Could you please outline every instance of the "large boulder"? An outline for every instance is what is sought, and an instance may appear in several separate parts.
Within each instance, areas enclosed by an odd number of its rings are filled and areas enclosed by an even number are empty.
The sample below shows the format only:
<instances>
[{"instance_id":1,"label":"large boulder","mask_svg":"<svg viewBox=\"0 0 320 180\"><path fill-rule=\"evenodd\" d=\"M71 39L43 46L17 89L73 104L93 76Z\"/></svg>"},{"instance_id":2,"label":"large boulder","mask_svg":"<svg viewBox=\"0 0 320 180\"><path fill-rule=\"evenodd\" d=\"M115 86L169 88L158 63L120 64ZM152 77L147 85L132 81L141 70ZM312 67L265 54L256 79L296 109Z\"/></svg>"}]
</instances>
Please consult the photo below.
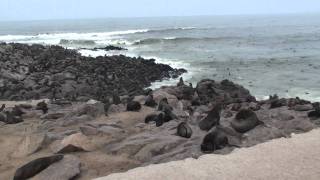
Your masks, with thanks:
<instances>
[{"instance_id":1,"label":"large boulder","mask_svg":"<svg viewBox=\"0 0 320 180\"><path fill-rule=\"evenodd\" d=\"M201 81L197 84L196 91L199 97L201 104L206 104L210 102L217 101L223 102L225 104L229 104L239 102L250 102L255 101L255 99L250 93L247 89L228 80L224 80L220 82L217 82L213 80L206 79Z\"/></svg>"},{"instance_id":2,"label":"large boulder","mask_svg":"<svg viewBox=\"0 0 320 180\"><path fill-rule=\"evenodd\" d=\"M40 134L30 134L32 135L28 135L22 139L15 151L14 151L12 156L15 157L22 157L30 155L40 150L48 143L49 139L46 135Z\"/></svg>"}]
</instances>

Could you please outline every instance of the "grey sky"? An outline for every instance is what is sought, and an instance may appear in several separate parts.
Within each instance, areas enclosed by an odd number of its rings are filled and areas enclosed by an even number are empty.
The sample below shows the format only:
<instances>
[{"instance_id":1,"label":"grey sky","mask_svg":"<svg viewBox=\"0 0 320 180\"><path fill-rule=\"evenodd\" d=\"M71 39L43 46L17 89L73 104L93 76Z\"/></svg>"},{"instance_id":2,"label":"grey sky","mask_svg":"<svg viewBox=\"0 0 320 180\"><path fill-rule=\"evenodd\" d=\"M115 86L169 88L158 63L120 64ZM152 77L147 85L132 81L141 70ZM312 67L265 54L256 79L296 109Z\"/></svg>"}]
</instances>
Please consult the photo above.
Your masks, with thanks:
<instances>
[{"instance_id":1,"label":"grey sky","mask_svg":"<svg viewBox=\"0 0 320 180\"><path fill-rule=\"evenodd\" d=\"M242 14L264 14L299 13L315 13L320 12L320 0L0 0L0 20L23 20L46 19L61 19L117 17L134 17L157 16L178 16L201 15Z\"/></svg>"}]
</instances>

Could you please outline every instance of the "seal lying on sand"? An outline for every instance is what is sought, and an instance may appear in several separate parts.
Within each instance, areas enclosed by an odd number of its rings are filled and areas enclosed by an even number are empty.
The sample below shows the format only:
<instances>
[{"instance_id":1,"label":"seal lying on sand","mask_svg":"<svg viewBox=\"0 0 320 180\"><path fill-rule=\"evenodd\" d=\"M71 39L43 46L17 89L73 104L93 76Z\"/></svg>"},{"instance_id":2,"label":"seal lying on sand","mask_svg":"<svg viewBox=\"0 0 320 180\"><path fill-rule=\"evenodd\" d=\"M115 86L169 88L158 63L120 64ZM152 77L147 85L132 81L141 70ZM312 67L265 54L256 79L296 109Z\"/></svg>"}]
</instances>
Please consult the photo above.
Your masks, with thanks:
<instances>
[{"instance_id":1,"label":"seal lying on sand","mask_svg":"<svg viewBox=\"0 0 320 180\"><path fill-rule=\"evenodd\" d=\"M221 108L221 104L217 104L209 113L206 118L204 118L201 122L200 120L199 126L201 130L208 131L213 127L220 124L220 116Z\"/></svg>"},{"instance_id":2,"label":"seal lying on sand","mask_svg":"<svg viewBox=\"0 0 320 180\"><path fill-rule=\"evenodd\" d=\"M229 144L228 138L225 132L219 128L215 128L214 130L205 136L201 145L201 151L205 153L211 153L215 151L216 150L222 149L225 147Z\"/></svg>"},{"instance_id":3,"label":"seal lying on sand","mask_svg":"<svg viewBox=\"0 0 320 180\"><path fill-rule=\"evenodd\" d=\"M188 124L184 122L183 122L179 124L177 128L177 135L178 135L185 138L189 138L191 137L193 132L192 131L192 130Z\"/></svg>"},{"instance_id":4,"label":"seal lying on sand","mask_svg":"<svg viewBox=\"0 0 320 180\"><path fill-rule=\"evenodd\" d=\"M17 169L14 176L14 180L25 180L34 176L51 165L52 164L63 159L64 156L62 155L55 155L53 156L40 158L32 161L28 163Z\"/></svg>"},{"instance_id":5,"label":"seal lying on sand","mask_svg":"<svg viewBox=\"0 0 320 180\"><path fill-rule=\"evenodd\" d=\"M231 121L231 125L233 129L240 133L245 133L250 130L261 124L264 124L258 118L255 112L249 109L241 109L237 114L235 118Z\"/></svg>"}]
</instances>

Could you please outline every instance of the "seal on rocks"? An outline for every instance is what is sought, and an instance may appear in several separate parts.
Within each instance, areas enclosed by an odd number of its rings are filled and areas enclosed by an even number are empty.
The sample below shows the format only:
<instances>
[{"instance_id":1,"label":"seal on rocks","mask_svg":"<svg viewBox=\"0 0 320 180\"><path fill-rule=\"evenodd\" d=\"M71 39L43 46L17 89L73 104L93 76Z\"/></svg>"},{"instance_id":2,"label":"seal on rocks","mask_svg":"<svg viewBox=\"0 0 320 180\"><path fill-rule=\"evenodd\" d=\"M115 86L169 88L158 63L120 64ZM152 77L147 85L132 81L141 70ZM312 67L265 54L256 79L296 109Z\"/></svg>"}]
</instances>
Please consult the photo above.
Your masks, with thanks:
<instances>
[{"instance_id":1,"label":"seal on rocks","mask_svg":"<svg viewBox=\"0 0 320 180\"><path fill-rule=\"evenodd\" d=\"M213 127L220 124L220 115L222 106L220 103L216 105L209 113L206 118L205 118L201 121L200 121L199 125L200 129L204 131L208 131Z\"/></svg>"},{"instance_id":2,"label":"seal on rocks","mask_svg":"<svg viewBox=\"0 0 320 180\"><path fill-rule=\"evenodd\" d=\"M189 125L187 123L183 122L179 124L177 128L177 135L178 135L185 138L189 138L191 137L193 132Z\"/></svg>"},{"instance_id":3,"label":"seal on rocks","mask_svg":"<svg viewBox=\"0 0 320 180\"><path fill-rule=\"evenodd\" d=\"M14 116L21 116L26 113L24 112L23 112L20 106L15 105L12 110L13 111L11 111Z\"/></svg>"},{"instance_id":4,"label":"seal on rocks","mask_svg":"<svg viewBox=\"0 0 320 180\"><path fill-rule=\"evenodd\" d=\"M44 101L40 102L36 105L36 110L42 110L43 114L46 114L48 111L48 107L46 102Z\"/></svg>"},{"instance_id":5,"label":"seal on rocks","mask_svg":"<svg viewBox=\"0 0 320 180\"><path fill-rule=\"evenodd\" d=\"M1 109L0 107L0 112L2 112L5 108L5 104L2 104Z\"/></svg>"},{"instance_id":6,"label":"seal on rocks","mask_svg":"<svg viewBox=\"0 0 320 180\"><path fill-rule=\"evenodd\" d=\"M16 124L22 122L23 122L23 120L20 116L16 116L13 114L12 113L12 112L7 111L3 112L5 113L5 116L2 116L1 120L7 124Z\"/></svg>"},{"instance_id":7,"label":"seal on rocks","mask_svg":"<svg viewBox=\"0 0 320 180\"><path fill-rule=\"evenodd\" d=\"M139 111L141 108L141 104L139 102L135 101L132 101L128 103L127 106L127 111Z\"/></svg>"},{"instance_id":8,"label":"seal on rocks","mask_svg":"<svg viewBox=\"0 0 320 180\"><path fill-rule=\"evenodd\" d=\"M153 98L153 95L151 94L149 94L146 99L145 102L145 104L144 105L149 107L153 107L157 106L157 104Z\"/></svg>"},{"instance_id":9,"label":"seal on rocks","mask_svg":"<svg viewBox=\"0 0 320 180\"><path fill-rule=\"evenodd\" d=\"M151 122L153 121L155 122L157 127L159 127L163 125L165 121L165 116L166 116L164 112L162 112L158 114L152 114L148 115L145 119L145 122L146 124Z\"/></svg>"},{"instance_id":10,"label":"seal on rocks","mask_svg":"<svg viewBox=\"0 0 320 180\"><path fill-rule=\"evenodd\" d=\"M60 155L55 155L47 157L40 158L32 161L24 165L16 170L13 180L23 180L28 179L34 176L51 165L52 164L59 161L63 159L64 156L59 154Z\"/></svg>"},{"instance_id":11,"label":"seal on rocks","mask_svg":"<svg viewBox=\"0 0 320 180\"><path fill-rule=\"evenodd\" d=\"M117 91L114 91L112 96L112 100L113 104L117 105L121 103L121 100L119 95Z\"/></svg>"},{"instance_id":12,"label":"seal on rocks","mask_svg":"<svg viewBox=\"0 0 320 180\"><path fill-rule=\"evenodd\" d=\"M228 146L229 142L228 138L225 132L218 128L216 128L211 132L209 133L205 136L201 145L201 151L204 153L211 153L217 150L222 149L227 146Z\"/></svg>"},{"instance_id":13,"label":"seal on rocks","mask_svg":"<svg viewBox=\"0 0 320 180\"><path fill-rule=\"evenodd\" d=\"M320 118L320 103L314 103L313 106L315 110L308 113L308 117L310 118L314 118L315 119Z\"/></svg>"},{"instance_id":14,"label":"seal on rocks","mask_svg":"<svg viewBox=\"0 0 320 180\"><path fill-rule=\"evenodd\" d=\"M180 77L179 82L177 85L179 87L180 86L184 86L184 84L185 86L184 81L182 77Z\"/></svg>"},{"instance_id":15,"label":"seal on rocks","mask_svg":"<svg viewBox=\"0 0 320 180\"><path fill-rule=\"evenodd\" d=\"M234 118L231 122L231 125L233 129L240 133L245 133L250 130L261 124L264 124L258 118L255 112L249 109L241 109L236 115L235 120Z\"/></svg>"}]
</instances>

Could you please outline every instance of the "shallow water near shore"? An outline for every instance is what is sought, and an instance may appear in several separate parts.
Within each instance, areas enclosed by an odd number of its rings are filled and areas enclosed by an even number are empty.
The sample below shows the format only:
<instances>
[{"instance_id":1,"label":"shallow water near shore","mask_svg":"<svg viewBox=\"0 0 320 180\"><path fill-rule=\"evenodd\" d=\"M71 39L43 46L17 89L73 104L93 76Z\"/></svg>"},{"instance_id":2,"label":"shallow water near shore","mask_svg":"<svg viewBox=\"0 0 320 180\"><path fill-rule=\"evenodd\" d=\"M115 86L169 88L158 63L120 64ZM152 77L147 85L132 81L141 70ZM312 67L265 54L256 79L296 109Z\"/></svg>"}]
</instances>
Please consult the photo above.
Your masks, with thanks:
<instances>
[{"instance_id":1,"label":"shallow water near shore","mask_svg":"<svg viewBox=\"0 0 320 180\"><path fill-rule=\"evenodd\" d=\"M313 101L320 101L320 80L317 75L320 69L320 15L276 15L272 16L214 16L151 18L123 18L88 20L81 20L14 22L0 22L0 41L26 43L37 43L51 45L59 45L69 48L86 48L103 47L110 44L125 47L129 51L79 50L83 55L92 56L119 54L130 56L141 56L147 58L155 58L158 62L168 64L175 67L188 69L189 73L182 75L186 81L193 83L205 78L210 78L218 80L229 79L244 86L260 99L275 93L282 97L299 97ZM153 83L152 87L175 84L177 80L168 80Z\"/></svg>"}]
</instances>

